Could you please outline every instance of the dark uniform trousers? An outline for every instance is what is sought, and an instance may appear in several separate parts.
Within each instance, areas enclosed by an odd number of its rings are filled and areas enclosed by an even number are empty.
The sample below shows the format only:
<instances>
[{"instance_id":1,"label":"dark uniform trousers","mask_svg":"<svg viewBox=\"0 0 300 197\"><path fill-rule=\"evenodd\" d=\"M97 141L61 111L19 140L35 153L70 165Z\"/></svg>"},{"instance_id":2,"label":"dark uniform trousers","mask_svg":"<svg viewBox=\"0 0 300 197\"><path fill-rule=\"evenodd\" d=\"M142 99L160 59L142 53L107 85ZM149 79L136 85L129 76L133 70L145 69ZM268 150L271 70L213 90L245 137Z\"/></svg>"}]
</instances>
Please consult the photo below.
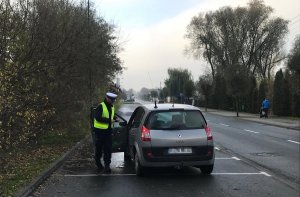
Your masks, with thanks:
<instances>
[{"instance_id":1,"label":"dark uniform trousers","mask_svg":"<svg viewBox=\"0 0 300 197\"><path fill-rule=\"evenodd\" d=\"M105 166L109 166L111 162L112 146L112 134L111 129L104 129L106 130L98 129L94 129L95 135L95 148L96 146L95 154L95 160L98 165L101 161L102 153L104 153L104 157L103 158Z\"/></svg>"}]
</instances>

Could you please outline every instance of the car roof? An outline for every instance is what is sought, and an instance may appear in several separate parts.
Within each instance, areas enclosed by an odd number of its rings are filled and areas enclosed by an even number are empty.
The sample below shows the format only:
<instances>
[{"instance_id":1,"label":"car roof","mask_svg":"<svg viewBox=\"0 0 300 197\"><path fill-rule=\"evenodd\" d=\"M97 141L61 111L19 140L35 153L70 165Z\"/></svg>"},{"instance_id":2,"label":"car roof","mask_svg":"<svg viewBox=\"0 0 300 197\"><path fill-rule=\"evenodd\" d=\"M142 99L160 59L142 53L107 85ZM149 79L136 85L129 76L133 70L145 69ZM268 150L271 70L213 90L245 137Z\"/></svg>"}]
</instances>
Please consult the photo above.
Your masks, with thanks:
<instances>
[{"instance_id":1,"label":"car roof","mask_svg":"<svg viewBox=\"0 0 300 197\"><path fill-rule=\"evenodd\" d=\"M143 105L147 110L152 111L163 110L176 109L193 110L200 110L199 108L191 105L184 104L180 104L162 103L156 104L157 108L153 108L155 107L155 104L153 103L151 104L145 104Z\"/></svg>"}]
</instances>

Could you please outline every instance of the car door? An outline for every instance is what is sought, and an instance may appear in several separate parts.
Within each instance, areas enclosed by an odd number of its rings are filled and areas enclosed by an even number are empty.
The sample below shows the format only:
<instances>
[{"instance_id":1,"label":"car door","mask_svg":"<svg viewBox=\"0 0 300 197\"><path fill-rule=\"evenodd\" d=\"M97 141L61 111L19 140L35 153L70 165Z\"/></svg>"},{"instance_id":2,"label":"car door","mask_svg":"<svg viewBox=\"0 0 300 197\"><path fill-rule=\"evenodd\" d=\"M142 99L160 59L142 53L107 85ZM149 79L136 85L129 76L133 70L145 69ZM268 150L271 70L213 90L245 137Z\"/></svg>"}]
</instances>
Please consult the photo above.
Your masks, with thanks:
<instances>
[{"instance_id":1,"label":"car door","mask_svg":"<svg viewBox=\"0 0 300 197\"><path fill-rule=\"evenodd\" d=\"M133 147L136 137L136 135L140 133L138 130L138 129L142 122L143 117L145 113L145 111L142 107L138 107L133 113L129 121L128 126L129 144L130 152L132 156Z\"/></svg>"},{"instance_id":2,"label":"car door","mask_svg":"<svg viewBox=\"0 0 300 197\"><path fill-rule=\"evenodd\" d=\"M127 122L124 118L117 114L114 115L117 117L117 122L116 120L113 124L112 133L112 152L124 152L126 148L128 140L127 126Z\"/></svg>"}]
</instances>

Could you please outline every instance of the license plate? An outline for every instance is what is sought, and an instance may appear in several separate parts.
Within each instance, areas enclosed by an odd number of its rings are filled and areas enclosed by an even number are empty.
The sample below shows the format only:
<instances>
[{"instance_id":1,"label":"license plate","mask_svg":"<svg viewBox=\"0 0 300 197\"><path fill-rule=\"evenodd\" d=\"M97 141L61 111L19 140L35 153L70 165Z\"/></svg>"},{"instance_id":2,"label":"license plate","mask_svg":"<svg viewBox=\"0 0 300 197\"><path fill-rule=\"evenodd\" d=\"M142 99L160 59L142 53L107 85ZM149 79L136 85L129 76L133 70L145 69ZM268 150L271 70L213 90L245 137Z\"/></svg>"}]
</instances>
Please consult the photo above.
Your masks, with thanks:
<instances>
[{"instance_id":1,"label":"license plate","mask_svg":"<svg viewBox=\"0 0 300 197\"><path fill-rule=\"evenodd\" d=\"M192 149L190 148L183 147L181 148L172 148L168 149L168 153L171 154L188 154L192 153Z\"/></svg>"}]
</instances>

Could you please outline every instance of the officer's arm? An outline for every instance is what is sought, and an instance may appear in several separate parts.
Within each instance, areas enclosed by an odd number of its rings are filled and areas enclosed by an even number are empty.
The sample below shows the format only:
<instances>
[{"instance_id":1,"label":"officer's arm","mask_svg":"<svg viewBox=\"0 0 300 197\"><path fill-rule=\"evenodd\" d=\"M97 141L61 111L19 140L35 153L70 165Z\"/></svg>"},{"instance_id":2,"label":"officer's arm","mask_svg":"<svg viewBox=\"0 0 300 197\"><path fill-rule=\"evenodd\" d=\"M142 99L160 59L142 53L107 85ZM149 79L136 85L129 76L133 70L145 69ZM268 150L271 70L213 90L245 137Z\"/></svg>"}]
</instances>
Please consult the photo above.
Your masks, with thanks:
<instances>
[{"instance_id":1,"label":"officer's arm","mask_svg":"<svg viewBox=\"0 0 300 197\"><path fill-rule=\"evenodd\" d=\"M115 115L113 119L115 122L119 122L121 120Z\"/></svg>"},{"instance_id":2,"label":"officer's arm","mask_svg":"<svg viewBox=\"0 0 300 197\"><path fill-rule=\"evenodd\" d=\"M100 105L96 108L95 113L95 118L98 122L109 123L111 122L109 118L103 118L102 116L103 108L102 110L102 105Z\"/></svg>"},{"instance_id":3,"label":"officer's arm","mask_svg":"<svg viewBox=\"0 0 300 197\"><path fill-rule=\"evenodd\" d=\"M115 114L113 118L116 122L118 119L118 118Z\"/></svg>"}]
</instances>

